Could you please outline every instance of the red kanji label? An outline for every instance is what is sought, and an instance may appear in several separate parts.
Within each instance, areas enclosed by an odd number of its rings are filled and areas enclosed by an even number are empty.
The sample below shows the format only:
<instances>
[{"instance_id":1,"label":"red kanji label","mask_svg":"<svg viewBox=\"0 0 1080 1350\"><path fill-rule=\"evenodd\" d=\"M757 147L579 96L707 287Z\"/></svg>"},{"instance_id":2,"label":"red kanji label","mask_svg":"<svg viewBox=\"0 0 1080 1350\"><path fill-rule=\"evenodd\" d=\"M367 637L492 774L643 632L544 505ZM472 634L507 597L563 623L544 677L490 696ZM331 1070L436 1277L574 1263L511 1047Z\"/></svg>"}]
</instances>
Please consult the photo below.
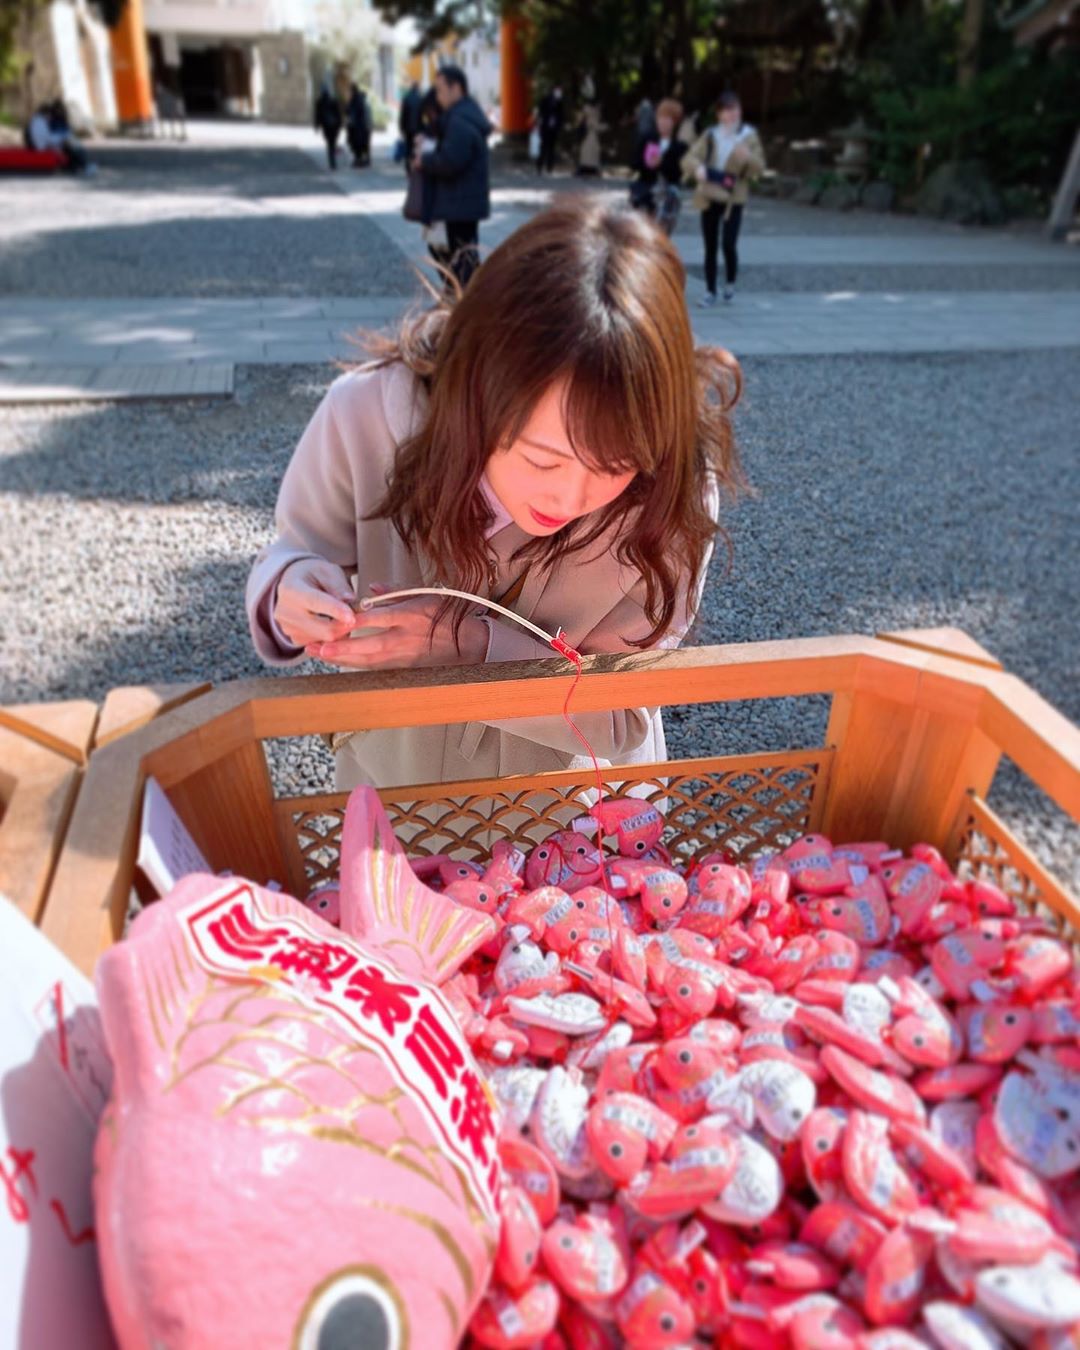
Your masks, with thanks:
<instances>
[{"instance_id":1,"label":"red kanji label","mask_svg":"<svg viewBox=\"0 0 1080 1350\"><path fill-rule=\"evenodd\" d=\"M448 1096L448 1083L452 1083L458 1071L465 1066L465 1060L460 1048L442 1026L435 1016L430 1007L424 1007L418 1015L405 1044L435 1088L439 1096L445 1100Z\"/></svg>"},{"instance_id":2,"label":"red kanji label","mask_svg":"<svg viewBox=\"0 0 1080 1350\"><path fill-rule=\"evenodd\" d=\"M498 1111L485 1089L461 1028L438 990L418 979L412 983L381 954L341 932L327 941L293 901L271 895L257 895L248 884L229 882L194 901L180 913L193 957L204 970L227 979L263 982L279 996L294 998L332 1019L352 1040L369 1045L428 1122L448 1154L463 1169L476 1200L492 1224L497 1221L500 1168L495 1142ZM53 1207L71 1242L91 1241L90 1231L72 1232L60 1209Z\"/></svg>"},{"instance_id":3,"label":"red kanji label","mask_svg":"<svg viewBox=\"0 0 1080 1350\"><path fill-rule=\"evenodd\" d=\"M358 1003L362 1014L368 1018L377 1017L388 1035L393 1035L396 1026L409 1021L413 1010L410 1000L420 996L417 987L388 980L376 966L367 966L352 975L344 992L344 997Z\"/></svg>"},{"instance_id":4,"label":"red kanji label","mask_svg":"<svg viewBox=\"0 0 1080 1350\"><path fill-rule=\"evenodd\" d=\"M73 1246L78 1246L90 1241L94 1241L96 1236L95 1230L92 1226L75 1233L61 1201L55 1198L50 1201L50 1207L57 1216L67 1240Z\"/></svg>"},{"instance_id":5,"label":"red kanji label","mask_svg":"<svg viewBox=\"0 0 1080 1350\"><path fill-rule=\"evenodd\" d=\"M32 1193L37 1195L37 1183L32 1168L35 1155L33 1150L21 1151L9 1145L7 1151L10 1162L10 1170L0 1161L0 1184L5 1190L9 1212L13 1220L22 1224L29 1220L29 1207L25 1198L19 1191L18 1184L22 1177L26 1177Z\"/></svg>"},{"instance_id":6,"label":"red kanji label","mask_svg":"<svg viewBox=\"0 0 1080 1350\"><path fill-rule=\"evenodd\" d=\"M277 946L280 941L289 936L285 928L258 928L253 924L246 911L244 904L240 902L235 904L207 925L209 934L222 950L237 959L255 962L265 960L267 951Z\"/></svg>"},{"instance_id":7,"label":"red kanji label","mask_svg":"<svg viewBox=\"0 0 1080 1350\"><path fill-rule=\"evenodd\" d=\"M333 983L344 978L357 964L357 958L344 947L317 939L288 935L284 944L268 956L268 962L282 970L311 977L324 991L329 991Z\"/></svg>"},{"instance_id":8,"label":"red kanji label","mask_svg":"<svg viewBox=\"0 0 1080 1350\"><path fill-rule=\"evenodd\" d=\"M488 1143L496 1134L491 1103L477 1075L469 1069L462 1076L460 1081L464 1094L452 1103L450 1110L451 1117L457 1126L461 1140L470 1148L473 1155L482 1166L488 1165Z\"/></svg>"}]
</instances>

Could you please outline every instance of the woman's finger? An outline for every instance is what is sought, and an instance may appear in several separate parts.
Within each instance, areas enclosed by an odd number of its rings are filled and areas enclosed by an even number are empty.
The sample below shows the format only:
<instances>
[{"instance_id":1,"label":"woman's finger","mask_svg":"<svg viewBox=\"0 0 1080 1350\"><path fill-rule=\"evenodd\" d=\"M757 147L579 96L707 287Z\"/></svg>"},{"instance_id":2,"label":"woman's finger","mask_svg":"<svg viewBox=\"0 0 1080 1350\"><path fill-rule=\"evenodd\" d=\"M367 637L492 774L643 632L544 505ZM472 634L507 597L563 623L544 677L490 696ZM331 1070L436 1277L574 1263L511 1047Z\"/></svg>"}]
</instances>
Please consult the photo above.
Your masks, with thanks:
<instances>
[{"instance_id":1,"label":"woman's finger","mask_svg":"<svg viewBox=\"0 0 1080 1350\"><path fill-rule=\"evenodd\" d=\"M348 639L347 638L308 645L307 654L329 663L361 667L374 667L402 645L388 635L378 637Z\"/></svg>"},{"instance_id":2,"label":"woman's finger","mask_svg":"<svg viewBox=\"0 0 1080 1350\"><path fill-rule=\"evenodd\" d=\"M298 620L278 617L277 623L282 632L295 645L306 646L313 643L331 642L342 638L349 629L344 627L341 623L311 615L306 615Z\"/></svg>"}]
</instances>

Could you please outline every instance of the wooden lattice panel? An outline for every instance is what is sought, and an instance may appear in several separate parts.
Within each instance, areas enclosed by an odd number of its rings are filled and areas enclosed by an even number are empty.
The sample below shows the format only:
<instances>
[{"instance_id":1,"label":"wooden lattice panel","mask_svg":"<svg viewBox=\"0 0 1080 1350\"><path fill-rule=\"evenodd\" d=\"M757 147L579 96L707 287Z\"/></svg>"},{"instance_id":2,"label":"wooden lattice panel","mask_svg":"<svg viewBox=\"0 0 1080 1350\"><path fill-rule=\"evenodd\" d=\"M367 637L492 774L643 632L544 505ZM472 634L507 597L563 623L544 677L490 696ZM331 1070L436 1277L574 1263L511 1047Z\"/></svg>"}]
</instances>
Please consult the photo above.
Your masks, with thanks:
<instances>
[{"instance_id":1,"label":"wooden lattice panel","mask_svg":"<svg viewBox=\"0 0 1080 1350\"><path fill-rule=\"evenodd\" d=\"M1023 910L1042 916L1059 928L1068 928L1074 942L1080 933L1080 904L1038 861L981 798L972 795L967 804L958 834L955 869L961 879L972 878L991 882L1016 901Z\"/></svg>"},{"instance_id":2,"label":"wooden lattice panel","mask_svg":"<svg viewBox=\"0 0 1080 1350\"><path fill-rule=\"evenodd\" d=\"M686 861L701 853L722 850L747 860L768 849L780 849L815 827L825 795L832 751L820 750L680 761L641 767L608 769L604 775L607 790L654 802L667 818L664 844ZM498 839L512 839L529 848L585 812L596 793L592 775L574 771L523 777L380 790L380 795L398 838L413 857L445 852L464 859L484 858ZM337 876L345 793L280 800L275 807L291 869L290 884L303 893Z\"/></svg>"}]
</instances>

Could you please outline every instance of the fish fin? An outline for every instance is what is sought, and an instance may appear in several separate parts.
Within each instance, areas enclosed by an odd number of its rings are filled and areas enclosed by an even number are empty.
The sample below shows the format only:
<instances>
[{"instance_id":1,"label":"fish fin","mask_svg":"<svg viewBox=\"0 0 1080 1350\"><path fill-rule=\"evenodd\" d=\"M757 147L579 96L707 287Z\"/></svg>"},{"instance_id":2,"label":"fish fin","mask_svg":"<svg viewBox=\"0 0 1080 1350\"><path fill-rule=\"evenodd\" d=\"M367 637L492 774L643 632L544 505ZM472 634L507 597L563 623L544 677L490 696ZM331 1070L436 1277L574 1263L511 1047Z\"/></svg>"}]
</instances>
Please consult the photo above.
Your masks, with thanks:
<instances>
[{"instance_id":1,"label":"fish fin","mask_svg":"<svg viewBox=\"0 0 1080 1350\"><path fill-rule=\"evenodd\" d=\"M440 984L457 972L464 961L498 931L492 917L460 905L425 885L412 870L375 790L363 785L354 790L347 801L341 846L341 927L343 932L381 947L404 972Z\"/></svg>"}]
</instances>

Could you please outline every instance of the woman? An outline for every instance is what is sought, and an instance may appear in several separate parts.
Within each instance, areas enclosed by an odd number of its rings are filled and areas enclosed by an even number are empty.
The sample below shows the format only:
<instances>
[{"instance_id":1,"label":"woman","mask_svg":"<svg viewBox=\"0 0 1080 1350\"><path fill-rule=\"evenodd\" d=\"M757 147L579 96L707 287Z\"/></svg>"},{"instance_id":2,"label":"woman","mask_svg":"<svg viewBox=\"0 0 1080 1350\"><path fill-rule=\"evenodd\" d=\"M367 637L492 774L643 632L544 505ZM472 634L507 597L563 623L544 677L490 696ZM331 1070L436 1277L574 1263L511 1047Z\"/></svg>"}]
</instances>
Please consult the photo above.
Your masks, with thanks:
<instances>
[{"instance_id":1,"label":"woman","mask_svg":"<svg viewBox=\"0 0 1080 1350\"><path fill-rule=\"evenodd\" d=\"M681 163L689 145L675 135L683 117L683 106L677 100L669 98L661 101L656 111L656 131L639 143L634 166L636 174L630 189L631 206L653 216L666 234L671 235L677 222L681 205L679 186L682 175Z\"/></svg>"},{"instance_id":2,"label":"woman","mask_svg":"<svg viewBox=\"0 0 1080 1350\"><path fill-rule=\"evenodd\" d=\"M741 104L736 94L729 92L722 94L717 107L716 124L705 132L688 151L682 162L683 173L698 180L692 206L700 211L705 250L706 293L699 303L706 308L717 303L717 256L721 238L725 267L724 301L729 302L734 298L738 267L737 243L744 207L749 197L750 184L764 173L765 159L761 142L755 129L742 121Z\"/></svg>"},{"instance_id":3,"label":"woman","mask_svg":"<svg viewBox=\"0 0 1080 1350\"><path fill-rule=\"evenodd\" d=\"M584 89L585 103L577 125L577 130L580 137L577 165L577 175L582 176L601 175L601 133L607 129L606 125L602 120L600 109L593 93L591 84Z\"/></svg>"},{"instance_id":4,"label":"woman","mask_svg":"<svg viewBox=\"0 0 1080 1350\"><path fill-rule=\"evenodd\" d=\"M271 664L298 663L307 655L356 670L551 658L550 647L481 608L425 599L378 608L358 618L351 605L375 588L440 583L499 599L587 654L677 645L695 616L714 539L720 492L738 489L742 480L728 416L741 387L738 366L726 352L694 348L684 297L685 272L673 246L642 218L585 198L559 204L529 221L496 249L457 298L405 323L397 339L369 338L372 361L335 381L305 432L284 477L277 505L278 539L259 554L248 583L247 604L255 648ZM338 753L338 787L418 783L581 766L580 745L560 717L487 722L479 705L475 722L464 725L370 731L353 737ZM662 722L655 708L580 715L578 723L604 762L651 762L665 758ZM347 636L360 623L366 636Z\"/></svg>"}]
</instances>

